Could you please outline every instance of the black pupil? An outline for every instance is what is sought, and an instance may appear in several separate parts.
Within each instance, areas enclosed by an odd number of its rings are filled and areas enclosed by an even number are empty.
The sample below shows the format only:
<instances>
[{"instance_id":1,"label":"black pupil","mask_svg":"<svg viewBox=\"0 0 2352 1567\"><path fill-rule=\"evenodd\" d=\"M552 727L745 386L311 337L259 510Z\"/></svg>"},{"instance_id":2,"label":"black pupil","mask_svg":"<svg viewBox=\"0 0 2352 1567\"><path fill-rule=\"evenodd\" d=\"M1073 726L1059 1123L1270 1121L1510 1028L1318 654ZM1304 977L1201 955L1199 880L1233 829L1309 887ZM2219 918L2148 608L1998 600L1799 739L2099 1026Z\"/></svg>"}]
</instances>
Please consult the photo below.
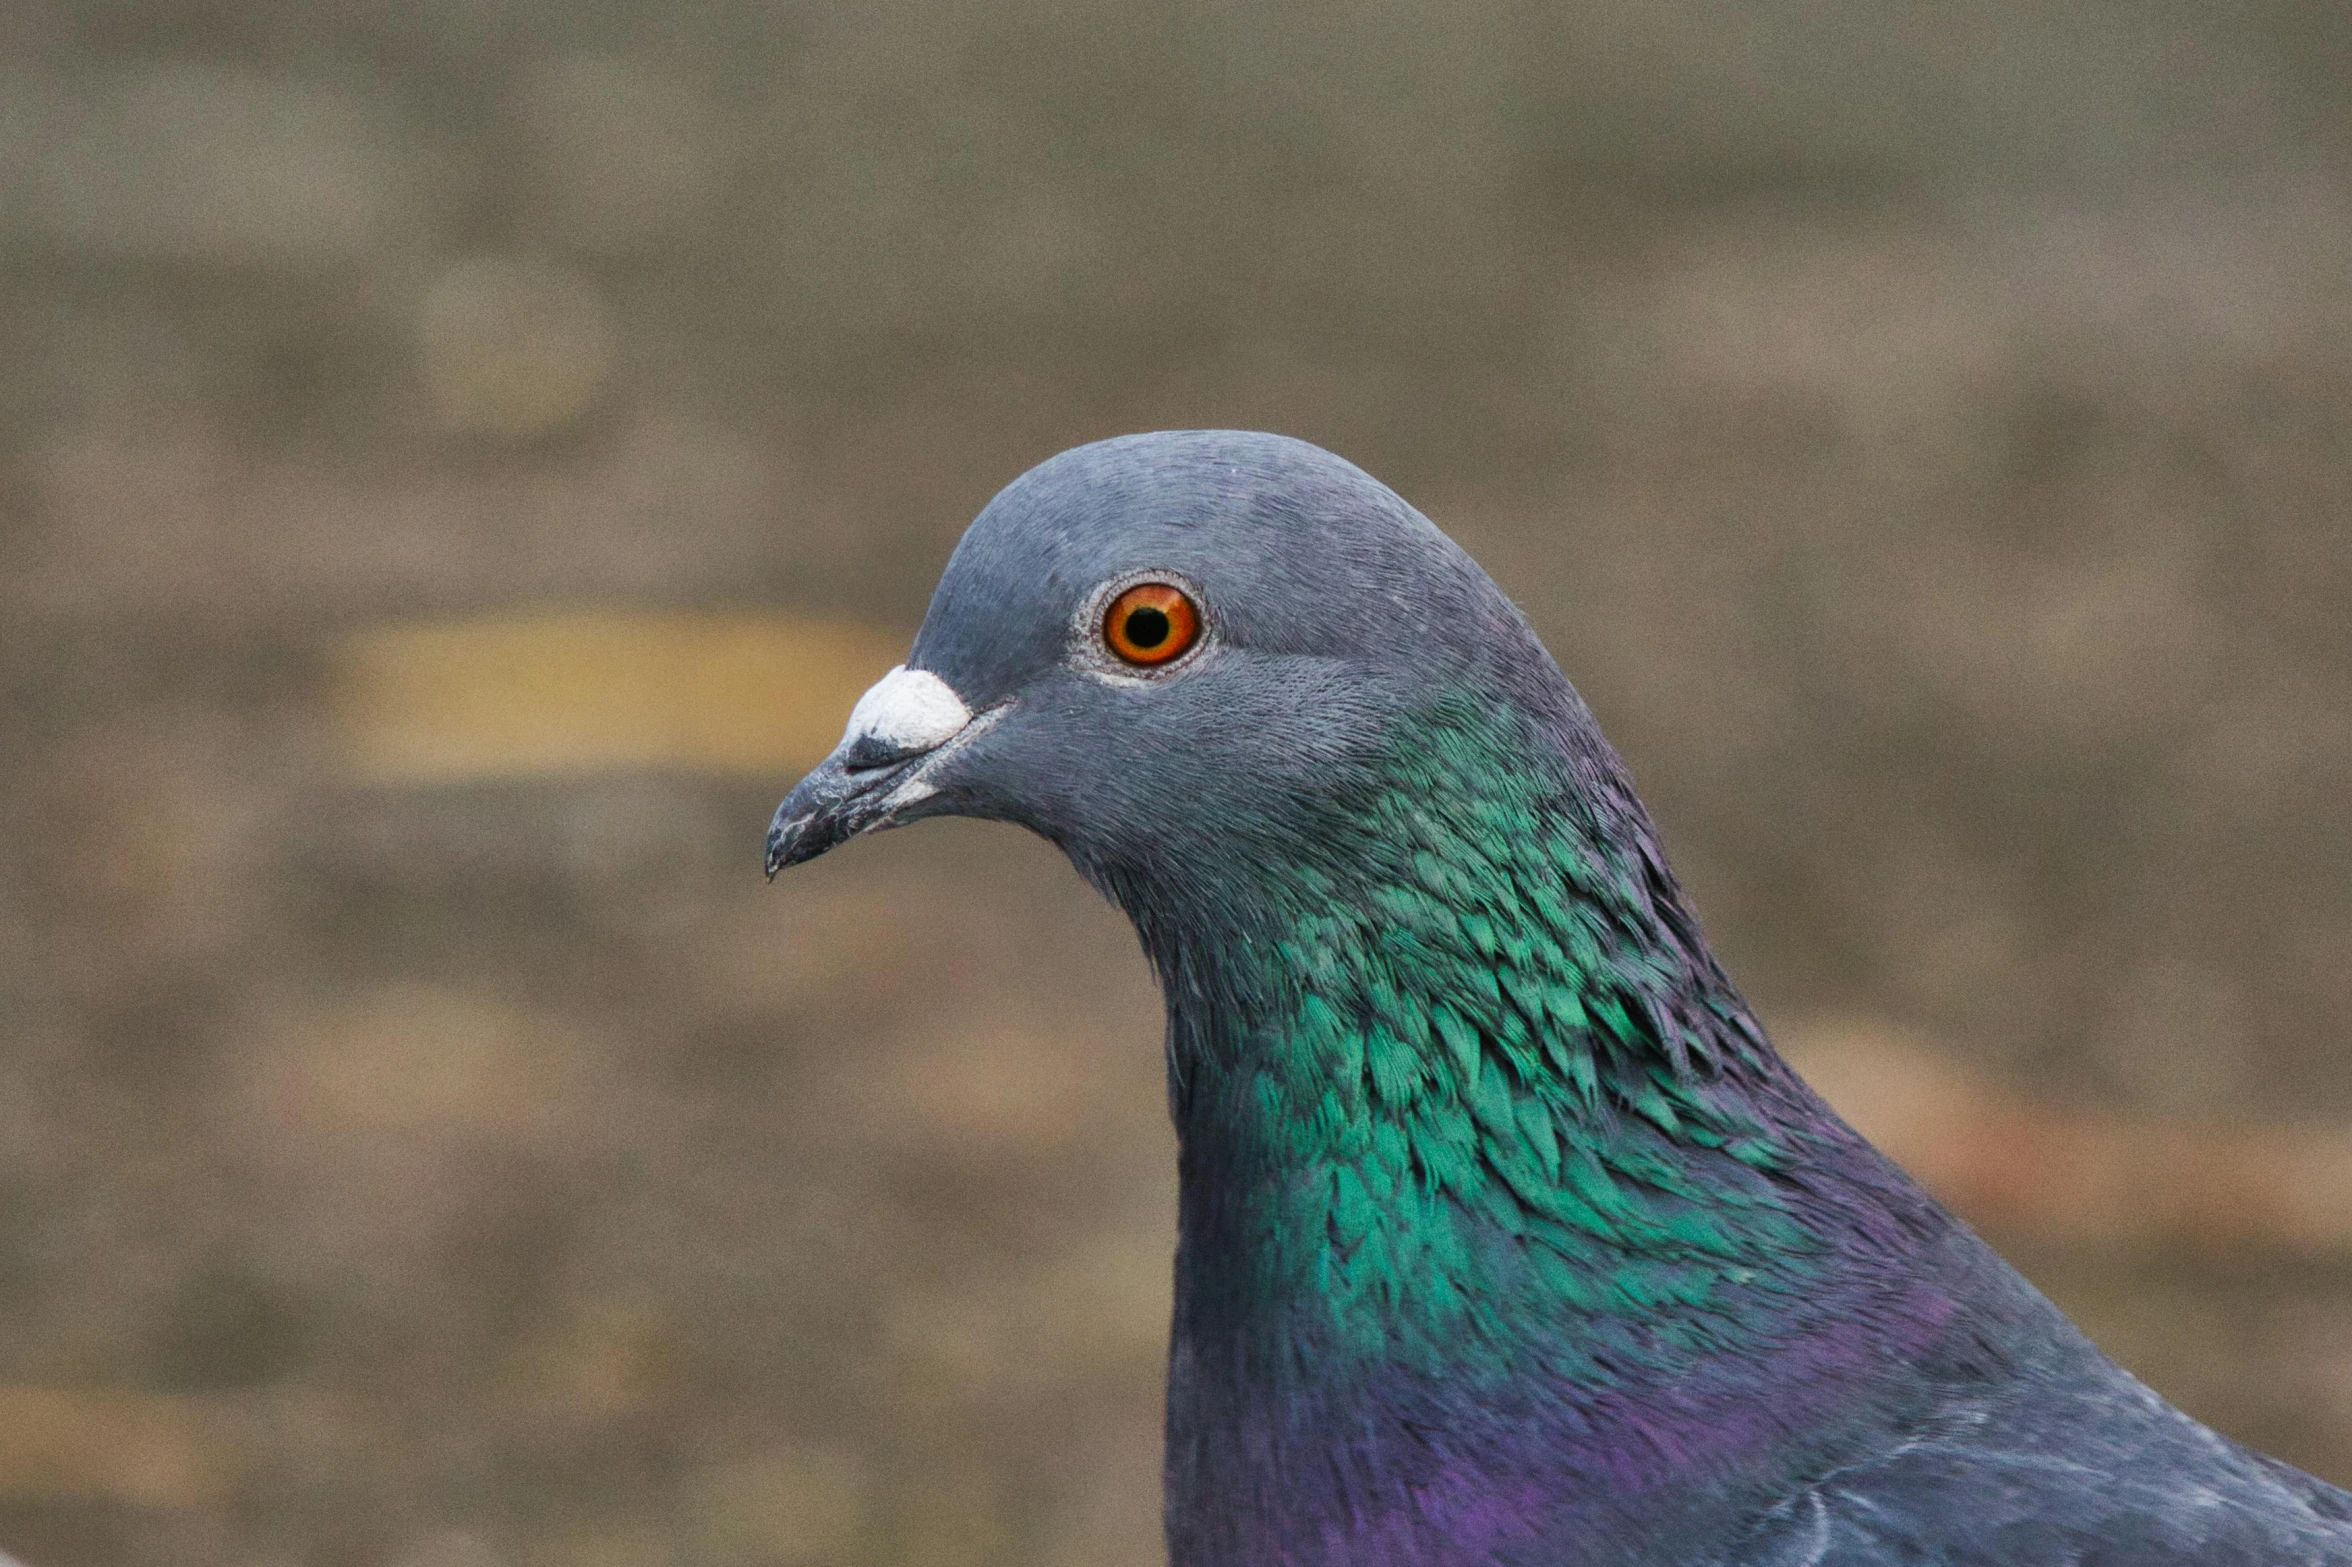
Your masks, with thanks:
<instances>
[{"instance_id":1,"label":"black pupil","mask_svg":"<svg viewBox=\"0 0 2352 1567\"><path fill-rule=\"evenodd\" d=\"M1140 649L1152 649L1166 641L1172 632L1172 624L1166 612L1158 608L1142 607L1130 611L1125 621L1125 635L1130 643Z\"/></svg>"}]
</instances>

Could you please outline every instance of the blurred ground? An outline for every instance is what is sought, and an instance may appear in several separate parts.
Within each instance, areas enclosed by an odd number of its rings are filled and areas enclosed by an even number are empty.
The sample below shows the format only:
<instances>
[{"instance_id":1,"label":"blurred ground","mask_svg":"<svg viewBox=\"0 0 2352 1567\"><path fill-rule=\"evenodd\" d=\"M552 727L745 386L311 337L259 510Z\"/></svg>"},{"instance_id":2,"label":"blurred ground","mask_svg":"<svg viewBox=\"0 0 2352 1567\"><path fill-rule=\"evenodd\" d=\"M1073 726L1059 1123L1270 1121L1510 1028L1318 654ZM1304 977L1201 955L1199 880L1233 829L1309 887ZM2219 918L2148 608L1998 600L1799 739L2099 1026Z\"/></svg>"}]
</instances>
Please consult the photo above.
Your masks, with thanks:
<instances>
[{"instance_id":1,"label":"blurred ground","mask_svg":"<svg viewBox=\"0 0 2352 1567\"><path fill-rule=\"evenodd\" d=\"M1156 1431L1172 1182L1150 985L1123 929L1040 844L970 823L889 836L764 887L759 831L794 769L907 636L957 529L1001 482L1065 444L1134 427L1251 424L1322 440L1392 481L1473 548L1530 612L1628 755L1729 960L1795 1056L2152 1382L2240 1436L2352 1481L2352 267L2352 11L2313 0L2000 0L1931 12L1831 4L1063 5L12 0L0 10L0 1545L43 1567L1065 1567L1156 1561Z\"/></svg>"}]
</instances>

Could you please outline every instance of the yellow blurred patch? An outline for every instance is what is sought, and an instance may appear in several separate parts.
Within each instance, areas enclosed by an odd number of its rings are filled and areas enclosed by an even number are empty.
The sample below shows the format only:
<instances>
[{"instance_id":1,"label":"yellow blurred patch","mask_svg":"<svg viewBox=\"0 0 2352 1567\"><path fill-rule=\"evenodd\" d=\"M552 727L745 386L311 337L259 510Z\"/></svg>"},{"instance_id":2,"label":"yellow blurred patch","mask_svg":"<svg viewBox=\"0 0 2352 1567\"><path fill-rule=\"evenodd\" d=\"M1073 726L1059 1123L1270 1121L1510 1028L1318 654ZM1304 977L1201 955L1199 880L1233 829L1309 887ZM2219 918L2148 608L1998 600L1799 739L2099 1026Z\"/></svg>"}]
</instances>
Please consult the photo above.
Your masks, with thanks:
<instances>
[{"instance_id":1,"label":"yellow blurred patch","mask_svg":"<svg viewBox=\"0 0 2352 1567\"><path fill-rule=\"evenodd\" d=\"M856 697L906 654L904 638L858 624L783 617L585 612L381 627L354 636L341 651L335 699L341 749L352 770L370 783L413 784L626 769L666 769L770 775L806 768L834 746Z\"/></svg>"},{"instance_id":2,"label":"yellow blurred patch","mask_svg":"<svg viewBox=\"0 0 2352 1567\"><path fill-rule=\"evenodd\" d=\"M130 1391L0 1386L0 1495L25 1498L111 1501L135 1506L190 1507L216 1499L230 1485L228 1454L194 1404L182 1399Z\"/></svg>"}]
</instances>

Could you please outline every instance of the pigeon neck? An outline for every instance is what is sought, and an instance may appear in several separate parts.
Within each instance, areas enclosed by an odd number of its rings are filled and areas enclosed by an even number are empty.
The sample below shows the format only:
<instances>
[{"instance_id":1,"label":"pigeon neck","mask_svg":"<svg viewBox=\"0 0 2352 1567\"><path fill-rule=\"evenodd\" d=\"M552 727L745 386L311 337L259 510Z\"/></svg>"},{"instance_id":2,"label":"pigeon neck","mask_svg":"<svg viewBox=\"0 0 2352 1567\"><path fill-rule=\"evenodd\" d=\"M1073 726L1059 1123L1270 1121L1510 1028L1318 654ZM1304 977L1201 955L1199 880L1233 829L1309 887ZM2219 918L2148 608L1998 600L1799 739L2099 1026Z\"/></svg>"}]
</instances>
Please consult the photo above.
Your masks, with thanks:
<instances>
[{"instance_id":1,"label":"pigeon neck","mask_svg":"<svg viewBox=\"0 0 2352 1567\"><path fill-rule=\"evenodd\" d=\"M1857 1281L1950 1223L1815 1102L1773 1054L1702 942L1614 758L1504 727L1468 703L1429 713L1397 734L1377 787L1301 833L1315 852L1220 868L1213 907L1139 919L1170 1002L1170 1067L1183 1182L1170 1430L1210 1444L1318 1409L1329 1441L1375 1441L1379 1420L1425 1396L1499 1412L1517 1403L1600 1423L1643 1389L1672 1388L1694 1410L1740 1349L1814 1357L1814 1381L1838 1381L1828 1362L1880 1349L1809 1330L1855 1300Z\"/></svg>"}]
</instances>

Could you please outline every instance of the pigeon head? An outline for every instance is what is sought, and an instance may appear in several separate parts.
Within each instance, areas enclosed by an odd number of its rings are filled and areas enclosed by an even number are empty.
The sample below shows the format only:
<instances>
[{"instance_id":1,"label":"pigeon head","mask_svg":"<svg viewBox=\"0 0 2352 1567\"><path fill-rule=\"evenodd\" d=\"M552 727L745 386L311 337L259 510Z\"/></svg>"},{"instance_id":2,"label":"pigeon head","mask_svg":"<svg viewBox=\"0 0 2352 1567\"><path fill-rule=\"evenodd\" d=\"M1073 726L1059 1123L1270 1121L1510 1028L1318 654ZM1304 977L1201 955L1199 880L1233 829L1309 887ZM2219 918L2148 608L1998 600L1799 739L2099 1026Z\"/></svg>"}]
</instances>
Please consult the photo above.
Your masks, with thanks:
<instances>
[{"instance_id":1,"label":"pigeon head","mask_svg":"<svg viewBox=\"0 0 2352 1567\"><path fill-rule=\"evenodd\" d=\"M783 802L767 840L770 874L862 833L942 813L1010 820L1044 834L1133 911L1136 891L1199 884L1203 869L1329 858L1344 849L1345 800L1366 788L1401 719L1451 691L1556 718L1575 708L1575 697L1512 605L1461 549L1392 491L1352 465L1303 441L1240 431L1133 435L1069 450L1015 480L980 513L951 557L905 666L893 671L860 702L839 749Z\"/></svg>"}]
</instances>

